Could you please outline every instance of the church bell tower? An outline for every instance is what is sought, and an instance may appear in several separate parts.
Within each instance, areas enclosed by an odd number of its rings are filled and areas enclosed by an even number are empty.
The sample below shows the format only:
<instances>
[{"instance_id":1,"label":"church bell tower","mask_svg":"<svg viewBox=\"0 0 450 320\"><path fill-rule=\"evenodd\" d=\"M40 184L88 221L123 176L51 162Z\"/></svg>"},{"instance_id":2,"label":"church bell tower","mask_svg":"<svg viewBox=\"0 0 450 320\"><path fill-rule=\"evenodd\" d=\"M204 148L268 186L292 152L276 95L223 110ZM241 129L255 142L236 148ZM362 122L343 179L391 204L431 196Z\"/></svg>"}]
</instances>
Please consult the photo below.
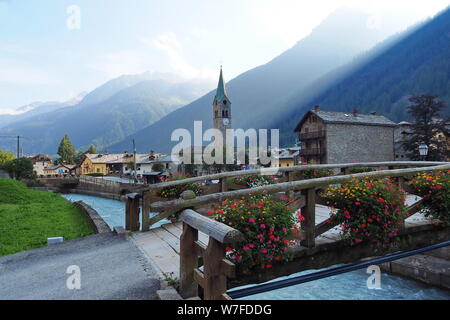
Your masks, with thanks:
<instances>
[{"instance_id":1,"label":"church bell tower","mask_svg":"<svg viewBox=\"0 0 450 320\"><path fill-rule=\"evenodd\" d=\"M222 73L222 67L221 67L218 85L215 97L213 103L213 124L215 129L219 129L222 133L225 142L226 133L226 129L231 129L231 102L228 97L225 86Z\"/></svg>"}]
</instances>

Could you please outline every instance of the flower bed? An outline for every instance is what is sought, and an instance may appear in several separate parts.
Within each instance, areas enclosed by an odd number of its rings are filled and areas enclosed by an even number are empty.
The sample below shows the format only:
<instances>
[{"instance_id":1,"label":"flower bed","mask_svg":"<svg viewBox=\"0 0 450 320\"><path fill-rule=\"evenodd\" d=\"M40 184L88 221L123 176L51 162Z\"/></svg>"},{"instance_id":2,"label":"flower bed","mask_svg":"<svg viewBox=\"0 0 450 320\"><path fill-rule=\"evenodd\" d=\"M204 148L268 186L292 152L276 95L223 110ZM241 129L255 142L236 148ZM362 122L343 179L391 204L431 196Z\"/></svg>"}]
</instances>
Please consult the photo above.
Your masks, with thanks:
<instances>
[{"instance_id":1,"label":"flower bed","mask_svg":"<svg viewBox=\"0 0 450 320\"><path fill-rule=\"evenodd\" d=\"M246 242L227 248L227 257L241 266L243 272L249 272L253 269L269 269L276 263L289 260L291 258L287 251L288 246L293 244L296 241L290 239L293 233L299 232L297 222L297 218L292 211L288 207L291 202L287 197L282 201L275 201L272 196L266 195L254 195L235 201L225 200L221 206L212 211L208 212L213 218L240 231L245 235Z\"/></svg>"},{"instance_id":2,"label":"flower bed","mask_svg":"<svg viewBox=\"0 0 450 320\"><path fill-rule=\"evenodd\" d=\"M413 179L410 183L414 190L414 193L422 197L425 215L430 218L440 220L436 223L444 224L446 226L450 226L450 170L445 172L437 172L421 173Z\"/></svg>"},{"instance_id":3,"label":"flower bed","mask_svg":"<svg viewBox=\"0 0 450 320\"><path fill-rule=\"evenodd\" d=\"M325 191L324 195L334 212L328 221L330 223L342 224L342 236L353 244L364 241L387 242L397 235L403 221L407 216L407 209L405 203L405 191L399 190L397 185L388 179L380 180L373 180L366 178L361 180L355 179L346 184L328 187Z\"/></svg>"},{"instance_id":4,"label":"flower bed","mask_svg":"<svg viewBox=\"0 0 450 320\"><path fill-rule=\"evenodd\" d=\"M189 184L184 184L173 186L162 188L157 191L157 195L162 198L173 199L179 198L182 192L188 190L192 190L197 196L202 194L204 187L203 183L187 183ZM166 182L185 179L189 176L179 175L176 176L167 178L162 180L162 182Z\"/></svg>"},{"instance_id":5,"label":"flower bed","mask_svg":"<svg viewBox=\"0 0 450 320\"><path fill-rule=\"evenodd\" d=\"M231 179L231 182L238 185L249 187L249 188L273 184L275 183L274 177L270 176L258 175L245 175L247 176L236 177Z\"/></svg>"}]
</instances>

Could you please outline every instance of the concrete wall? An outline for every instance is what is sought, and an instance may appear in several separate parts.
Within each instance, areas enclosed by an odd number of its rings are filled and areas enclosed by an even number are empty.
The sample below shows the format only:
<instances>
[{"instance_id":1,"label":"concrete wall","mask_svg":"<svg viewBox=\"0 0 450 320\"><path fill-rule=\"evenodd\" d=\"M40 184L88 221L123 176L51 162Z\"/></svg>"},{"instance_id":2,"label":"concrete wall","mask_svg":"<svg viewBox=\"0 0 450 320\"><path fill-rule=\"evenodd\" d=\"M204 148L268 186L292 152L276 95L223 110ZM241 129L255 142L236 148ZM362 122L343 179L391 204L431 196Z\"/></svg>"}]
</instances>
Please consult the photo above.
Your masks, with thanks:
<instances>
[{"instance_id":1,"label":"concrete wall","mask_svg":"<svg viewBox=\"0 0 450 320\"><path fill-rule=\"evenodd\" d=\"M327 163L371 162L390 161L394 161L394 127L373 126L365 125L341 124L326 124L326 141Z\"/></svg>"}]
</instances>

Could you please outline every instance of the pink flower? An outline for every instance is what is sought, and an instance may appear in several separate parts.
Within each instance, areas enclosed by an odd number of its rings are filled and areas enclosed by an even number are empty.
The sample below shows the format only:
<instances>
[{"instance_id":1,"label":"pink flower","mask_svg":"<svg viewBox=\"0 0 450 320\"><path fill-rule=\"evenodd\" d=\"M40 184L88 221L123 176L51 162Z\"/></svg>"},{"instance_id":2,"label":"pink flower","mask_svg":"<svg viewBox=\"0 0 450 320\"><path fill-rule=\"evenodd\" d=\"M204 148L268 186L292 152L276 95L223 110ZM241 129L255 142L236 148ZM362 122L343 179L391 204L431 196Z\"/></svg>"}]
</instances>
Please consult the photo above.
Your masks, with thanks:
<instances>
[{"instance_id":1,"label":"pink flower","mask_svg":"<svg viewBox=\"0 0 450 320\"><path fill-rule=\"evenodd\" d=\"M247 246L244 246L243 249L244 251L248 251L251 249Z\"/></svg>"},{"instance_id":2,"label":"pink flower","mask_svg":"<svg viewBox=\"0 0 450 320\"><path fill-rule=\"evenodd\" d=\"M275 228L274 230L274 227L271 227L270 230L272 232L274 232Z\"/></svg>"},{"instance_id":3,"label":"pink flower","mask_svg":"<svg viewBox=\"0 0 450 320\"><path fill-rule=\"evenodd\" d=\"M267 248L266 250L265 248L260 251L264 254L268 253L267 252Z\"/></svg>"},{"instance_id":4,"label":"pink flower","mask_svg":"<svg viewBox=\"0 0 450 320\"><path fill-rule=\"evenodd\" d=\"M255 219L253 218L249 218L249 222L252 223L256 222L255 221Z\"/></svg>"},{"instance_id":5,"label":"pink flower","mask_svg":"<svg viewBox=\"0 0 450 320\"><path fill-rule=\"evenodd\" d=\"M266 228L265 224L260 224L260 228L265 229Z\"/></svg>"},{"instance_id":6,"label":"pink flower","mask_svg":"<svg viewBox=\"0 0 450 320\"><path fill-rule=\"evenodd\" d=\"M254 248L254 244L249 244L248 247L253 248Z\"/></svg>"}]
</instances>

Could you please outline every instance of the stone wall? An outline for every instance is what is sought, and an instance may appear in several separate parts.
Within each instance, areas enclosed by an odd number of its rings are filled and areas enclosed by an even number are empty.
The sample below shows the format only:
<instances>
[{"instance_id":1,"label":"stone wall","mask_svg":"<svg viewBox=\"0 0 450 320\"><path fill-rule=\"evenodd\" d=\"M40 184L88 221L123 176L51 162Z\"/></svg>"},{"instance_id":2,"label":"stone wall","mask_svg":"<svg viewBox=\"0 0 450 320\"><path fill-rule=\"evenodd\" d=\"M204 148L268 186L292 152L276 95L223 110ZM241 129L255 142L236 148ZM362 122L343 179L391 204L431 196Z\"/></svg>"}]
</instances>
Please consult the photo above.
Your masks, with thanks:
<instances>
[{"instance_id":1,"label":"stone wall","mask_svg":"<svg viewBox=\"0 0 450 320\"><path fill-rule=\"evenodd\" d=\"M98 214L96 210L91 207L87 204L82 201L81 201L74 202L75 207L76 206L86 215L90 222L96 233L100 233L111 232L110 228L100 215Z\"/></svg>"},{"instance_id":2,"label":"stone wall","mask_svg":"<svg viewBox=\"0 0 450 320\"><path fill-rule=\"evenodd\" d=\"M326 143L327 163L371 162L394 161L394 127L346 124L326 124Z\"/></svg>"}]
</instances>

